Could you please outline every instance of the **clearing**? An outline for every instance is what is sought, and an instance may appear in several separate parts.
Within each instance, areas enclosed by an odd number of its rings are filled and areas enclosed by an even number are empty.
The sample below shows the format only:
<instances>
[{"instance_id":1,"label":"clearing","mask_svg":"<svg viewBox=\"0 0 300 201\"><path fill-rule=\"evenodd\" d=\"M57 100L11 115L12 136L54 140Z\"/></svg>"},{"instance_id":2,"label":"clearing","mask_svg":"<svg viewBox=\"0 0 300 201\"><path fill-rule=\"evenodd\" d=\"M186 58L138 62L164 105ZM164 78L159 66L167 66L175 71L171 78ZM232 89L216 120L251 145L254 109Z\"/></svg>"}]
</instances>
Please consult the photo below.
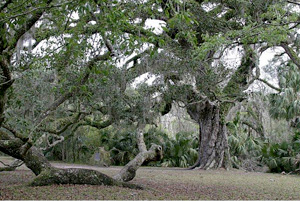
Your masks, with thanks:
<instances>
[{"instance_id":1,"label":"clearing","mask_svg":"<svg viewBox=\"0 0 300 201\"><path fill-rule=\"evenodd\" d=\"M0 199L18 200L23 199L48 199L62 200L77 199L83 200L94 199L104 199L108 200L117 199L144 199L221 199L225 200L232 199L257 199L272 200L279 199L283 200L292 199L300 199L300 176L263 173L246 172L239 170L210 170L206 171L200 170L186 170L178 168L167 168L143 167L138 170L136 178L131 182L145 186L147 190L134 190L118 187L101 186L79 185L56 185L41 187L30 187L26 185L35 175L23 165L13 172L0 172ZM84 165L60 163L51 163L55 166L63 168L73 167L94 169L111 176L121 169L121 167L110 167L106 168ZM12 158L5 157L1 157L2 161L9 162Z\"/></svg>"}]
</instances>

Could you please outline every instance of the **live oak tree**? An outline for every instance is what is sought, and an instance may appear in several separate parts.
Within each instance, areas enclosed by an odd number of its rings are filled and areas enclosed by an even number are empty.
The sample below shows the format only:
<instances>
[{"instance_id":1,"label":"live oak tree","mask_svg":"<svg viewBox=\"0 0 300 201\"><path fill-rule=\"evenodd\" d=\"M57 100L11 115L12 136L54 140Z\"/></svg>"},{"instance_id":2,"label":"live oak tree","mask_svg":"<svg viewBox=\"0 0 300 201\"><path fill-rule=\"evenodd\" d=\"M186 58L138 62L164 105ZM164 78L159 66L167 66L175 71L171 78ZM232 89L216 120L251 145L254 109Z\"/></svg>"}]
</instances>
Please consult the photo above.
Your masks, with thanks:
<instances>
[{"instance_id":1,"label":"live oak tree","mask_svg":"<svg viewBox=\"0 0 300 201\"><path fill-rule=\"evenodd\" d=\"M197 163L191 168L198 167L204 169L224 167L230 167L227 139L226 123L225 118L235 103L246 98L245 90L256 80L263 82L273 89L279 89L260 77L259 61L262 54L267 50L274 47L281 47L294 63L298 64L298 54L294 51L297 49L296 42L296 33L298 26L299 15L296 8L299 4L293 1L261 1L257 0L249 1L240 0L230 1L214 1L196 0L194 1L159 1L153 2L152 11L144 10L145 16L149 17L163 21L163 31L157 38L153 38L153 43L163 49L156 56L147 60L146 64L151 66L150 72L158 76L157 82L163 87L159 90L164 96L166 108L170 108L172 101L177 101L183 104L189 114L199 125L199 157ZM238 54L241 58L236 67L223 57L234 48L238 50Z\"/></svg>"},{"instance_id":2,"label":"live oak tree","mask_svg":"<svg viewBox=\"0 0 300 201\"><path fill-rule=\"evenodd\" d=\"M96 171L77 169L59 169L52 167L36 145L41 137L50 135L59 139L53 143L47 139L47 148L54 146L65 138L59 135L76 123L75 128L85 125L90 125L100 129L109 126L115 120L119 120L118 109L112 103L110 108L106 106L87 105L94 110L99 110L107 119L103 122L95 122L86 117L92 113L85 106L89 100L97 90L92 91L89 87L99 88L103 87L111 75L120 75L128 70L127 63L120 70L117 65L120 59L142 49L143 42L140 36L130 37L123 32L130 26L135 26L135 22L124 11L124 4L116 2L81 1L75 2L51 1L6 1L1 4L1 58L1 66L0 127L0 151L20 160L38 176L31 184L36 185L48 185L52 183L95 184L117 185L134 188L141 188L132 184L121 183L133 179L136 170L144 160L155 159L161 155L161 147L154 145L148 151L143 140L143 135L138 131L139 144L141 153L137 157L138 162L127 166L118 175L117 180L111 178ZM134 76L125 77L120 80L116 77L108 81L119 81L110 85L116 85L113 91L109 91L109 87L105 85L106 91L112 92L112 97L102 93L99 98L105 105L113 102L113 95L117 89L119 98L125 93L126 83L135 78ZM66 120L67 122L57 126L47 127L47 123L52 125L58 112L61 116L74 114ZM79 102L79 107L67 108ZM132 67L129 71L134 73L136 67ZM143 22L140 26L137 22L136 26L143 28ZM128 171L130 176L124 176ZM130 111L130 106L125 112ZM140 75L138 70L136 76ZM26 47L26 42L30 42Z\"/></svg>"},{"instance_id":3,"label":"live oak tree","mask_svg":"<svg viewBox=\"0 0 300 201\"><path fill-rule=\"evenodd\" d=\"M235 102L245 98L244 90L256 79L272 85L259 78L258 64L260 55L269 48L279 46L283 48L293 62L298 65L297 47L291 46L297 44L293 38L298 25L298 13L289 8L298 5L291 1L230 0L196 1L78 1L66 2L57 0L39 1L6 1L0 3L0 31L1 35L0 44L0 151L23 161L38 176L31 184L42 185L54 183L74 183L118 185L135 188L136 186L123 183L116 180L129 181L134 177L137 169L145 160L160 158L162 148L156 145L147 150L143 138L143 128L145 124L153 122L160 109L161 114L166 114L171 108L172 101L176 101L185 106L190 116L199 124L199 158L195 166L205 169L229 166L229 159L225 117ZM40 149L35 146L41 136L57 136L57 141L47 143L48 148L63 140L62 133L68 129L72 131L82 125L90 125L101 129L120 120L125 120L137 125L137 135L140 153L113 179L93 170L63 169L53 168L43 155ZM158 79L151 87L146 87L145 99L139 97L137 102L126 91L127 86L137 77L147 72L157 75ZM232 48L239 48L241 57L239 64L234 68L221 58ZM150 29L145 29L145 24L148 19L157 19L163 23L162 31L156 34ZM68 116L65 123L56 125L56 116ZM91 119L97 112L101 113L99 119ZM123 64L120 59L131 57ZM158 93L161 98L153 99ZM31 95L24 96L27 92Z\"/></svg>"}]
</instances>

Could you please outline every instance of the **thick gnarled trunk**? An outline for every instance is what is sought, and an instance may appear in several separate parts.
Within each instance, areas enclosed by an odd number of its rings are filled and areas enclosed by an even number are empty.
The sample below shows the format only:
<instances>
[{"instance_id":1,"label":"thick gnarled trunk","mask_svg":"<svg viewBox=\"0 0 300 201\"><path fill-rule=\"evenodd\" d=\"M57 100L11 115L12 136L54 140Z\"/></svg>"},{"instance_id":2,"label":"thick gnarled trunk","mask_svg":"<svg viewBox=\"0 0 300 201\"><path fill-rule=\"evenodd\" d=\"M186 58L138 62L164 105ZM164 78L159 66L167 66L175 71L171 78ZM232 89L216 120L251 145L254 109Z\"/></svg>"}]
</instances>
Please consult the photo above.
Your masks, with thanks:
<instances>
[{"instance_id":1,"label":"thick gnarled trunk","mask_svg":"<svg viewBox=\"0 0 300 201\"><path fill-rule=\"evenodd\" d=\"M199 123L199 129L201 133L200 137L201 137L200 141L199 152L199 168L203 169L218 168L225 167L223 168L228 168L227 162L228 154L228 149L227 138L226 127L219 119L219 114L212 114L210 117L210 115Z\"/></svg>"},{"instance_id":2,"label":"thick gnarled trunk","mask_svg":"<svg viewBox=\"0 0 300 201\"><path fill-rule=\"evenodd\" d=\"M199 146L198 161L190 168L195 168L197 167L201 169L221 168L222 167L227 169L230 165L229 160L229 154L227 138L227 131L226 126L223 121L220 112L220 106L215 102L210 102L209 100L199 103L197 103L193 106L188 108L188 112L193 119L198 122L199 126Z\"/></svg>"}]
</instances>

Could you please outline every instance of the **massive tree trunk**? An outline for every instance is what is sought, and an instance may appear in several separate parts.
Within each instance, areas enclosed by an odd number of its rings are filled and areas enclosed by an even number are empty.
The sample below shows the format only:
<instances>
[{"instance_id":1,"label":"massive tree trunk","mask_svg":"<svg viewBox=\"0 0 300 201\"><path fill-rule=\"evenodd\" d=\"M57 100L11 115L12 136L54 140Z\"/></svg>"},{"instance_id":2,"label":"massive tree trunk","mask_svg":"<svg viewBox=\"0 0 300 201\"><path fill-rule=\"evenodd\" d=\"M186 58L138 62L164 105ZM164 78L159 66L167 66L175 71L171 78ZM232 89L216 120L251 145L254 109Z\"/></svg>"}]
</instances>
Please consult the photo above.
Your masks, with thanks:
<instances>
[{"instance_id":1,"label":"massive tree trunk","mask_svg":"<svg viewBox=\"0 0 300 201\"><path fill-rule=\"evenodd\" d=\"M220 113L220 106L215 102L211 102L207 100L202 103L196 103L195 105L188 107L188 113L194 120L198 122L199 126L199 148L198 159L196 163L191 168L198 167L202 169L219 168L221 167L228 168L230 163L228 162L229 158L229 155L227 139L227 133L226 126Z\"/></svg>"},{"instance_id":2,"label":"massive tree trunk","mask_svg":"<svg viewBox=\"0 0 300 201\"><path fill-rule=\"evenodd\" d=\"M232 76L227 84L222 90L223 93L226 98L231 99L231 101L221 101L214 97L209 98L201 95L201 93L196 90L192 90L189 95L188 100L199 100L199 96L201 101L193 102L188 105L187 110L192 119L194 119L199 125L199 157L196 163L191 168L198 167L202 169L217 168L223 167L227 169L231 166L227 137L227 132L225 119L229 111L233 106L235 102L243 100L244 96L244 92L248 87L256 78L252 78L252 72L255 67L257 67L257 61L256 54L251 47L247 46L245 48L245 52L240 65ZM258 71L256 73L256 77L260 75Z\"/></svg>"}]
</instances>

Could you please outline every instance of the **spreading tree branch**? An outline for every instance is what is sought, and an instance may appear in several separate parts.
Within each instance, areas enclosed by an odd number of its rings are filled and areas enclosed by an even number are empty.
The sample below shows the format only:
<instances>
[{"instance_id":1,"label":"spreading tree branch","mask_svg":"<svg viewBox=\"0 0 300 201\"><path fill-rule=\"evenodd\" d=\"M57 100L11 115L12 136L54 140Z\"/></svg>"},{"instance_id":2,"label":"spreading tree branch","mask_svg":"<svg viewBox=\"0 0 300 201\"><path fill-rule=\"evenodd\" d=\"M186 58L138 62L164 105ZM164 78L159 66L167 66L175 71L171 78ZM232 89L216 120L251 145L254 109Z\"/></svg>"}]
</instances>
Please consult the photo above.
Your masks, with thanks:
<instances>
[{"instance_id":1,"label":"spreading tree branch","mask_svg":"<svg viewBox=\"0 0 300 201\"><path fill-rule=\"evenodd\" d=\"M60 97L49 106L36 120L36 125L39 126L43 120L47 117L54 111L63 103L67 100L72 97L80 91L80 86L84 85L88 80L90 75L90 72L93 66L96 62L105 60L109 59L109 58L111 54L112 53L108 52L102 55L99 55L95 57L90 61L86 63L85 67L86 71L86 73L80 81L75 85L76 87L71 90Z\"/></svg>"},{"instance_id":2,"label":"spreading tree branch","mask_svg":"<svg viewBox=\"0 0 300 201\"><path fill-rule=\"evenodd\" d=\"M38 129L39 131L44 132L51 133L49 134L59 135L66 131L70 126L78 122L78 120L79 120L82 113L80 111L76 116L63 126L64 127L59 130L57 129L50 129L42 128Z\"/></svg>"}]
</instances>

